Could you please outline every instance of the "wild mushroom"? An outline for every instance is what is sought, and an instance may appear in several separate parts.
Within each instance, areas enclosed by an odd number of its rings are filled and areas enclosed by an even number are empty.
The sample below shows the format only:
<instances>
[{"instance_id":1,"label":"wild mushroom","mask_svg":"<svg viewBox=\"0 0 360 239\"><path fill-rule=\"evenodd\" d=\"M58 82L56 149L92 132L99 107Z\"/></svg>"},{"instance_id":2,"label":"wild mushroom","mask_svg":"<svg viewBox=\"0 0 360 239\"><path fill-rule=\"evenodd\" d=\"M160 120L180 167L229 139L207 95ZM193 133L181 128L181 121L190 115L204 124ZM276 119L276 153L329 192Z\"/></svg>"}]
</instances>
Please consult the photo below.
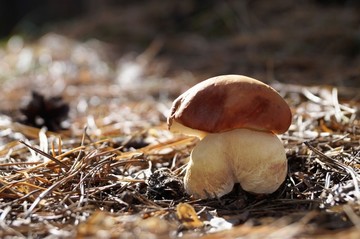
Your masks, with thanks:
<instances>
[{"instance_id":1,"label":"wild mushroom","mask_svg":"<svg viewBox=\"0 0 360 239\"><path fill-rule=\"evenodd\" d=\"M221 197L231 191L235 183L239 183L244 190L256 194L268 194L274 192L284 182L287 172L287 161L283 144L276 135L286 132L291 123L292 115L289 107L283 98L271 87L255 79L239 75L223 75L206 80L197 84L178 97L173 103L168 120L168 126L171 131L199 137L200 141L194 148L191 153L184 180L184 186L187 193L197 198Z\"/></svg>"}]
</instances>

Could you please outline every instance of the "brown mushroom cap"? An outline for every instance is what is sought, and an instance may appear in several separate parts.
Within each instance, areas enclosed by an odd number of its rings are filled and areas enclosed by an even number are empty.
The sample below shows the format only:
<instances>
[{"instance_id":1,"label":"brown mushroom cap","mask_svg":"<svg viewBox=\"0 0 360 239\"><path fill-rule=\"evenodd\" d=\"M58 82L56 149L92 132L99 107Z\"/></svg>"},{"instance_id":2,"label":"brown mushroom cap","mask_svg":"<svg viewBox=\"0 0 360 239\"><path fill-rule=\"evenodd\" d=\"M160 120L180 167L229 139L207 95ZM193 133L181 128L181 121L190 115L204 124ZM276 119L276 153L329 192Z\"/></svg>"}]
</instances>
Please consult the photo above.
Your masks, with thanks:
<instances>
[{"instance_id":1,"label":"brown mushroom cap","mask_svg":"<svg viewBox=\"0 0 360 239\"><path fill-rule=\"evenodd\" d=\"M173 120L189 128L204 131L210 133L216 133L223 132L239 128L246 128L264 131L270 131L277 134L283 133L287 131L291 123L292 115L289 106L281 96L271 87L259 81L252 78L240 75L224 75L205 80L197 84L182 94L174 101L171 109L171 113L168 118L168 125L170 130Z\"/></svg>"}]
</instances>

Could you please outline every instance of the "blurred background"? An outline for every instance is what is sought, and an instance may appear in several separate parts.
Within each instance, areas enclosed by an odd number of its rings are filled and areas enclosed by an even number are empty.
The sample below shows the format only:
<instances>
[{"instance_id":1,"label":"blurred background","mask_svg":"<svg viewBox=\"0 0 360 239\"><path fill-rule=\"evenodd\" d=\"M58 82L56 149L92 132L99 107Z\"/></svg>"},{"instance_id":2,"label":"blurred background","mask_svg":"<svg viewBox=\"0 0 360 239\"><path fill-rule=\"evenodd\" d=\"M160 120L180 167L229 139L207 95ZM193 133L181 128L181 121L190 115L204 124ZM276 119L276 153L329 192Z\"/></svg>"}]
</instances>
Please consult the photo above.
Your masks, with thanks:
<instances>
[{"instance_id":1,"label":"blurred background","mask_svg":"<svg viewBox=\"0 0 360 239\"><path fill-rule=\"evenodd\" d=\"M251 0L238 1L234 0L216 1L184 0L180 1L142 0L135 1L125 0L62 0L1 0L0 5L0 31L2 42L6 42L12 35L17 35L28 41L35 41L50 32L59 34L80 41L91 39L97 39L107 44L108 54L114 60L129 53L140 54L146 52L151 58L166 63L166 75L176 74L180 70L186 70L202 79L213 75L234 73L252 76L267 82L272 81L309 85L320 84L331 84L339 87L360 88L360 1L352 0Z\"/></svg>"}]
</instances>

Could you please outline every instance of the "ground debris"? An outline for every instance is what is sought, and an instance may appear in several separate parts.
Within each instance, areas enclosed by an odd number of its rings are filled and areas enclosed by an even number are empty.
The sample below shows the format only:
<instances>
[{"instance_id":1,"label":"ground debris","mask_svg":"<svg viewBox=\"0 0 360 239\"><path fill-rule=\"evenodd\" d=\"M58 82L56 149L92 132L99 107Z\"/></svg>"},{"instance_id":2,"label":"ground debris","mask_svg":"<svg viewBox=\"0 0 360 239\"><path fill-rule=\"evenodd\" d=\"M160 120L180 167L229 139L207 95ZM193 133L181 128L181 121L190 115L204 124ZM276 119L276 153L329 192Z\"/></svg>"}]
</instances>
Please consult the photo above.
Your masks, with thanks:
<instances>
[{"instance_id":1,"label":"ground debris","mask_svg":"<svg viewBox=\"0 0 360 239\"><path fill-rule=\"evenodd\" d=\"M31 94L31 98L24 106L19 109L22 114L22 119L19 121L24 124L40 128L45 126L48 130L52 131L56 131L64 129L62 122L68 118L69 109L69 105L63 101L61 97L57 96L46 98L38 92L33 91Z\"/></svg>"},{"instance_id":2,"label":"ground debris","mask_svg":"<svg viewBox=\"0 0 360 239\"><path fill-rule=\"evenodd\" d=\"M176 208L176 212L177 216L182 223L183 226L187 229L191 229L200 228L204 226L204 223L200 220L199 219L194 209L190 204L186 203L179 203Z\"/></svg>"},{"instance_id":3,"label":"ground debris","mask_svg":"<svg viewBox=\"0 0 360 239\"><path fill-rule=\"evenodd\" d=\"M75 79L64 69L62 83L62 94L70 106L69 120L72 124L68 129L54 132L18 123L4 115L0 115L0 237L65 238L103 237L108 238L192 238L196 237L213 238L258 238L270 235L274 238L306 237L328 235L332 231L339 235L356 235L354 228L359 227L360 211L359 207L360 139L359 101L342 100L335 87L304 87L277 83L273 86L282 94L292 108L293 122L288 132L280 136L287 151L289 170L286 181L277 191L266 197L259 197L246 193L237 184L231 193L220 198L205 200L194 200L183 191L182 179L189 155L197 140L193 138L170 134L166 127L165 117L173 98L184 85L184 80L176 78L167 79L152 75L156 80L139 91L121 89L117 83L105 80L114 76L107 70L94 72L90 66L107 63L99 57L81 67L82 73ZM177 216L179 203L184 203L194 209L196 217L205 227L182 228L183 221ZM5 86L15 92L27 92L29 85L44 83L19 80ZM22 94L6 93L0 96L6 106L12 102L20 102ZM88 45L66 41L75 48L83 48ZM64 50L62 58L65 62L72 54ZM55 88L49 82L49 92L56 92ZM60 111L65 109L61 102ZM65 40L50 36L60 41ZM92 78L92 73L99 78Z\"/></svg>"},{"instance_id":4,"label":"ground debris","mask_svg":"<svg viewBox=\"0 0 360 239\"><path fill-rule=\"evenodd\" d=\"M147 181L147 190L146 194L150 199L157 200L164 200L169 199L176 200L183 199L185 195L184 194L183 184L182 180L173 174L168 168L162 168L158 170L151 174Z\"/></svg>"}]
</instances>

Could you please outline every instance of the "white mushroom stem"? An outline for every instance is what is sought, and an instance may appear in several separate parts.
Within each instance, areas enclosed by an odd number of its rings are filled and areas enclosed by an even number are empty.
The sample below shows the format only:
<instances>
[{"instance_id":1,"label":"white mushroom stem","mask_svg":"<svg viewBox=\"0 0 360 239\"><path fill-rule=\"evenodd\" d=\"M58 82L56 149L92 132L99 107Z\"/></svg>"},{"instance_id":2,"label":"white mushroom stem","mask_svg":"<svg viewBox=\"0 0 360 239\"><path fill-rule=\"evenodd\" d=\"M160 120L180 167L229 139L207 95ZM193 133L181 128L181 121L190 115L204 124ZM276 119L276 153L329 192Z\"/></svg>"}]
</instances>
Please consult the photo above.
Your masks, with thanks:
<instances>
[{"instance_id":1,"label":"white mushroom stem","mask_svg":"<svg viewBox=\"0 0 360 239\"><path fill-rule=\"evenodd\" d=\"M230 192L235 183L239 183L244 190L252 193L261 194L268 194L277 190L284 181L287 173L287 161L285 151L282 143L278 137L272 133L257 131L246 129L236 129L229 132L209 134L200 141L192 151L184 180L185 190L196 198L220 197Z\"/></svg>"}]
</instances>

